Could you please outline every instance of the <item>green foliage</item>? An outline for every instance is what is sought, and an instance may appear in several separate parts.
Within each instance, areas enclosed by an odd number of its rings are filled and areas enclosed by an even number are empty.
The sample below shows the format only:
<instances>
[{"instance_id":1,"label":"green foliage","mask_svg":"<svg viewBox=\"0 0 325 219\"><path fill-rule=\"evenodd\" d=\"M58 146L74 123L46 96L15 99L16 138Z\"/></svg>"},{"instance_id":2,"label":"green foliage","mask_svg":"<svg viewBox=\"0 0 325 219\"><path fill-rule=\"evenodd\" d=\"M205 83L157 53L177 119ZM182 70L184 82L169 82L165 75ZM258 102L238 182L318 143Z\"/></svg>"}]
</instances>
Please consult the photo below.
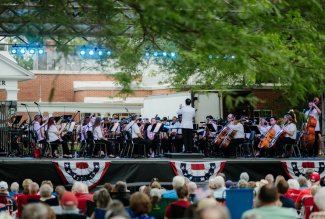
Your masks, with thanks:
<instances>
[{"instance_id":1,"label":"green foliage","mask_svg":"<svg viewBox=\"0 0 325 219\"><path fill-rule=\"evenodd\" d=\"M105 45L114 51L115 65L119 68L121 73L117 74L116 78L123 87L122 92L131 93L130 84L134 78L142 73L139 66L143 66L145 62L143 58L145 49L152 49L164 51L170 49L176 50L178 54L177 59L155 63L167 74L164 80L181 90L188 89L192 90L196 88L226 90L258 86L264 83L271 83L285 92L290 104L296 105L310 94L316 94L324 89L325 73L324 53L325 49L325 0L241 0L176 0L155 1L125 0L90 0L68 1L49 0L39 2L38 9L22 15L14 19L21 20L31 20L34 26L41 26L47 24L61 24L62 31L56 31L55 39L59 42L63 42L74 36L90 36L100 44ZM236 60L208 59L209 54L217 55L236 54ZM228 97L226 101L230 106L234 106L243 100ZM34 34L35 28L26 27L23 34L27 36ZM15 3L22 5L24 1L3 1L11 4ZM38 30L41 36L48 37L44 32ZM253 104L256 100L251 97L247 97ZM42 16L34 16L34 13L41 13ZM83 24L89 28L82 28Z\"/></svg>"}]
</instances>

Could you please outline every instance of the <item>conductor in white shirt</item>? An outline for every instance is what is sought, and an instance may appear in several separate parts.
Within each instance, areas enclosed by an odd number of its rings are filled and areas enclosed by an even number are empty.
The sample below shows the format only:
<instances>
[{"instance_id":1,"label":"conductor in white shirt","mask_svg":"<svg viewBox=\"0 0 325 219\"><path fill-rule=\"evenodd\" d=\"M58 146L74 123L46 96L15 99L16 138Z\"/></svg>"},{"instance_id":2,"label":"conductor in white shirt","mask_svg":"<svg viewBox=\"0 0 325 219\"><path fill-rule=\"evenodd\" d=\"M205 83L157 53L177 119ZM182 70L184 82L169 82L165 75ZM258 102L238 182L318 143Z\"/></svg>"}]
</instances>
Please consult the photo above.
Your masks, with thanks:
<instances>
[{"instance_id":1,"label":"conductor in white shirt","mask_svg":"<svg viewBox=\"0 0 325 219\"><path fill-rule=\"evenodd\" d=\"M192 152L193 142L192 132L193 128L193 119L195 116L195 110L192 106L191 108L191 99L187 98L185 101L186 106L185 104L184 108L181 103L179 110L177 112L178 115L182 115L182 120L181 125L183 138L183 142L185 147L185 153L190 153Z\"/></svg>"}]
</instances>

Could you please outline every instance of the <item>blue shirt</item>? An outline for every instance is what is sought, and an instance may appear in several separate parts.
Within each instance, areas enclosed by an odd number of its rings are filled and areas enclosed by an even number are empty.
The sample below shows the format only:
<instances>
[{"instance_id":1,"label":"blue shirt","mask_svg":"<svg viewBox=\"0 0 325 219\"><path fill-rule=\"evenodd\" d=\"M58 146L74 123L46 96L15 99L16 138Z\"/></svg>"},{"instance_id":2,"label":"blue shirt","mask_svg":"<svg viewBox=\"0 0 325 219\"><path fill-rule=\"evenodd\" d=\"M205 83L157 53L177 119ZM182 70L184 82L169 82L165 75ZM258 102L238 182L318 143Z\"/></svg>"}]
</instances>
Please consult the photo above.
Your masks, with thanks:
<instances>
[{"instance_id":1,"label":"blue shirt","mask_svg":"<svg viewBox=\"0 0 325 219\"><path fill-rule=\"evenodd\" d=\"M168 191L167 191L162 194L162 198L171 199L178 199L178 197L176 191L177 190L170 190Z\"/></svg>"}]
</instances>

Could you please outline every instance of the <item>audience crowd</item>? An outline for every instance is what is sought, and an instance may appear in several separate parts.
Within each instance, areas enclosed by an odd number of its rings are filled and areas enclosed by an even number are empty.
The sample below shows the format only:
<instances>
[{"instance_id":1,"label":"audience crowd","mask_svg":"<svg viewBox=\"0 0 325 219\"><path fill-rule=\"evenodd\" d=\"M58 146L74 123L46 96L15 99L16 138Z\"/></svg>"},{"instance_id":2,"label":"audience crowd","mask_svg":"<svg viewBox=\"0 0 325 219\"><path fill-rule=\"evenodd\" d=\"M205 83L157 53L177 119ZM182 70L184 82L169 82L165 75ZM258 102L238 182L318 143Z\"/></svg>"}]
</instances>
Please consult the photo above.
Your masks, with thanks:
<instances>
[{"instance_id":1,"label":"audience crowd","mask_svg":"<svg viewBox=\"0 0 325 219\"><path fill-rule=\"evenodd\" d=\"M11 219L15 218L22 219L66 219L70 218L79 219L172 219L180 218L193 219L230 219L234 209L227 208L229 201L237 201L227 198L228 191L247 191L253 194L253 200L248 200L252 203L241 215L241 219L253 219L286 218L290 219L303 218L325 218L325 189L324 185L325 179L321 179L318 173L309 171L304 176L300 176L298 180L292 179L287 180L282 176L278 176L274 179L273 175L269 174L259 181L251 181L248 172L241 173L237 182L227 180L226 175L222 173L209 180L207 184L196 184L181 176L175 176L172 181L172 190L164 189L157 178L153 178L150 184L142 186L135 192L131 193L128 189L126 182L118 181L114 185L107 183L96 188L94 192L89 192L87 185L77 181L71 186L53 185L51 181L44 181L39 184L29 179L23 180L21 190L17 182L12 182L9 188L7 181L0 181L0 219ZM238 209L245 203L237 202Z\"/></svg>"}]
</instances>

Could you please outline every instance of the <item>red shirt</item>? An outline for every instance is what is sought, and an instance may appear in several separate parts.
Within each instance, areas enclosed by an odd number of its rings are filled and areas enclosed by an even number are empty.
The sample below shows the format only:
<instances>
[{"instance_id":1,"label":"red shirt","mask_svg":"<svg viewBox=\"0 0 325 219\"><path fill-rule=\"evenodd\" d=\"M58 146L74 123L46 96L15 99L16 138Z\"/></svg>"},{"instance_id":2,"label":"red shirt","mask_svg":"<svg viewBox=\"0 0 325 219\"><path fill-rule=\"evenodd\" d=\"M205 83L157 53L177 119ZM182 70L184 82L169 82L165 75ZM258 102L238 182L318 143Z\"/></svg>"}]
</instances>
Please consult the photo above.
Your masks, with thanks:
<instances>
[{"instance_id":1,"label":"red shirt","mask_svg":"<svg viewBox=\"0 0 325 219\"><path fill-rule=\"evenodd\" d=\"M86 213L87 206L87 202L89 201L93 202L93 194L87 193L84 194L80 193L75 193L76 198L77 196L78 202L78 209L79 209L84 213Z\"/></svg>"},{"instance_id":2,"label":"red shirt","mask_svg":"<svg viewBox=\"0 0 325 219\"><path fill-rule=\"evenodd\" d=\"M168 218L170 218L171 210L171 205L175 205L177 206L186 208L190 206L191 204L191 202L183 200L178 201L174 202L173 202L168 205L165 212L165 216Z\"/></svg>"},{"instance_id":3,"label":"red shirt","mask_svg":"<svg viewBox=\"0 0 325 219\"><path fill-rule=\"evenodd\" d=\"M304 196L310 196L311 194L311 189L309 188L302 190L301 191L298 196L296 200L296 203L301 203Z\"/></svg>"},{"instance_id":4,"label":"red shirt","mask_svg":"<svg viewBox=\"0 0 325 219\"><path fill-rule=\"evenodd\" d=\"M17 197L17 218L20 218L21 217L22 209L23 211L23 206L27 204L27 200L30 199L40 199L40 195L34 194L36 195L28 195L22 194L18 196Z\"/></svg>"}]
</instances>

